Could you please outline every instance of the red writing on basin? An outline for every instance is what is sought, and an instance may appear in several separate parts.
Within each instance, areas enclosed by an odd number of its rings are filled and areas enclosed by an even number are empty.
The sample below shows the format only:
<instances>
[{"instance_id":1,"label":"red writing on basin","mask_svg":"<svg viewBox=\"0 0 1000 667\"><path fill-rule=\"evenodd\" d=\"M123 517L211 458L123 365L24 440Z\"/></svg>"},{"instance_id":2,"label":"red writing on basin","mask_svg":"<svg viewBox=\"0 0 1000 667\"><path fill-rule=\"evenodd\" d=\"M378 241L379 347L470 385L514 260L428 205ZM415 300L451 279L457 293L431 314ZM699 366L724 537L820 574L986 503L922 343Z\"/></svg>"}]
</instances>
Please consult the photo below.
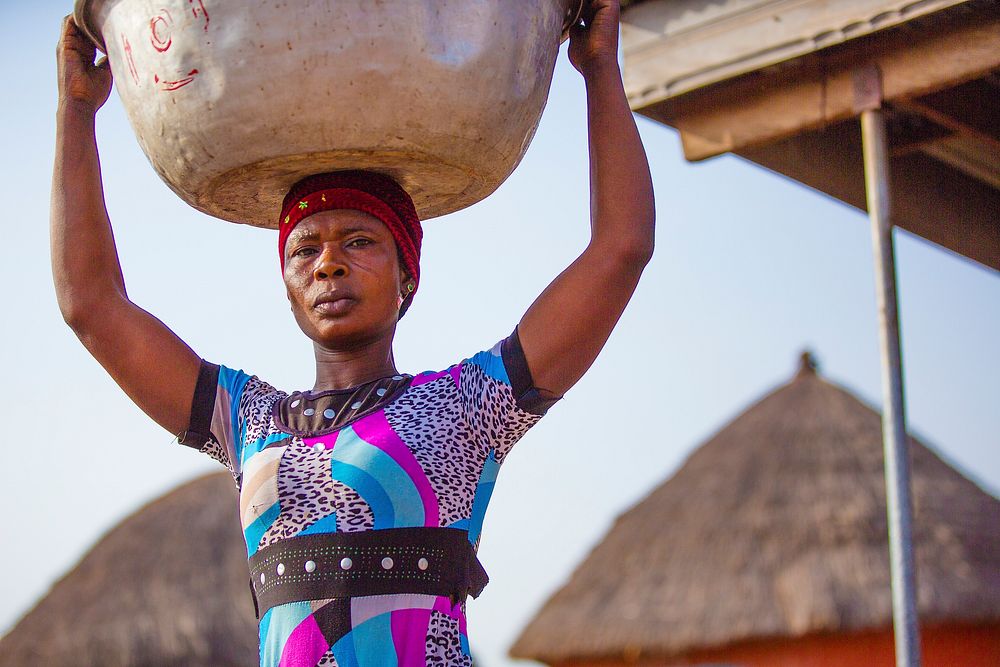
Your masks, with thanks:
<instances>
[{"instance_id":1,"label":"red writing on basin","mask_svg":"<svg viewBox=\"0 0 1000 667\"><path fill-rule=\"evenodd\" d=\"M154 80L160 87L163 91L173 91L183 87L193 82L195 78L199 73L198 69L192 69L185 77L175 80L168 81L166 80L161 81L158 75L154 75Z\"/></svg>"},{"instance_id":2,"label":"red writing on basin","mask_svg":"<svg viewBox=\"0 0 1000 667\"><path fill-rule=\"evenodd\" d=\"M153 47L159 52L164 52L168 50L172 44L172 34L173 18L167 9L161 9L159 14L153 17L150 21L151 42Z\"/></svg>"},{"instance_id":3,"label":"red writing on basin","mask_svg":"<svg viewBox=\"0 0 1000 667\"><path fill-rule=\"evenodd\" d=\"M126 34L125 33L121 33L123 48L128 68L135 85L139 85L140 81L137 69L135 63L131 44Z\"/></svg>"},{"instance_id":4,"label":"red writing on basin","mask_svg":"<svg viewBox=\"0 0 1000 667\"><path fill-rule=\"evenodd\" d=\"M154 49L159 53L164 53L172 47L175 28L174 16L167 8L161 8L157 14L149 20L149 38ZM210 17L204 0L187 0L187 5L194 23L189 19L182 19L178 29L200 25L206 33L209 27ZM196 68L191 70L185 75L181 76L177 74L161 78L158 73L154 73L154 82L160 90L168 92L177 90L192 83L200 72ZM130 47L125 47L128 53Z\"/></svg>"},{"instance_id":5,"label":"red writing on basin","mask_svg":"<svg viewBox=\"0 0 1000 667\"><path fill-rule=\"evenodd\" d=\"M204 4L203 0L187 0L191 6L192 13L195 19L203 18L204 22L204 32L208 30L210 19L208 12Z\"/></svg>"}]
</instances>

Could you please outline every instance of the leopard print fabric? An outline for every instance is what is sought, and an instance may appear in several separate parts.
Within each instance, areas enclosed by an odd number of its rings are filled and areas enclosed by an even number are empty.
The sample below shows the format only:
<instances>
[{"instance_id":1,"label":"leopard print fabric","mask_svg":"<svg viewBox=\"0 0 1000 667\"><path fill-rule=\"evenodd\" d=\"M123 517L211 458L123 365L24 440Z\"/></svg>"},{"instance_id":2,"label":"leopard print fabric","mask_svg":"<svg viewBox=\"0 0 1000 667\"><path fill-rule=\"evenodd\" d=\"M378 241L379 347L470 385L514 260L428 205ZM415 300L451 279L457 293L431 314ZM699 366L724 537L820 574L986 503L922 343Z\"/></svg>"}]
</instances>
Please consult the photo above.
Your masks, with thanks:
<instances>
[{"instance_id":1,"label":"leopard print fabric","mask_svg":"<svg viewBox=\"0 0 1000 667\"><path fill-rule=\"evenodd\" d=\"M462 651L459 620L437 611L432 611L427 629L426 648L426 665L430 666L453 667L471 667L473 659Z\"/></svg>"},{"instance_id":2,"label":"leopard print fabric","mask_svg":"<svg viewBox=\"0 0 1000 667\"><path fill-rule=\"evenodd\" d=\"M240 398L238 412L240 417L239 424L244 433L242 443L252 443L260 440L276 432L270 416L273 404L283 398L288 394L276 390L268 384L253 376L248 382ZM242 446L239 450L239 459L242 464L244 457Z\"/></svg>"},{"instance_id":3,"label":"leopard print fabric","mask_svg":"<svg viewBox=\"0 0 1000 667\"><path fill-rule=\"evenodd\" d=\"M445 375L432 382L412 388L402 397L385 408L385 414L392 428L408 446L427 475L439 503L439 526L449 526L470 516L475 489L487 455L486 448L468 446L476 440L465 418L458 392L450 375Z\"/></svg>"},{"instance_id":4,"label":"leopard print fabric","mask_svg":"<svg viewBox=\"0 0 1000 667\"><path fill-rule=\"evenodd\" d=\"M513 446L542 417L518 409L511 394L511 387L500 380L488 376L482 368L473 364L463 364L461 371L461 399L472 430L480 440L481 447L493 449L496 460L501 463Z\"/></svg>"},{"instance_id":5,"label":"leopard print fabric","mask_svg":"<svg viewBox=\"0 0 1000 667\"><path fill-rule=\"evenodd\" d=\"M342 532L347 532L373 529L374 523L371 508L354 489L331 477L330 453L325 450L318 452L297 439L282 456L280 471L277 482L279 504L283 510L261 539L260 548L298 534L316 522L332 514L336 516L336 530Z\"/></svg>"},{"instance_id":6,"label":"leopard print fabric","mask_svg":"<svg viewBox=\"0 0 1000 667\"><path fill-rule=\"evenodd\" d=\"M200 451L219 462L233 473L235 479L239 478L235 472L228 454L220 443L213 439L209 439Z\"/></svg>"}]
</instances>

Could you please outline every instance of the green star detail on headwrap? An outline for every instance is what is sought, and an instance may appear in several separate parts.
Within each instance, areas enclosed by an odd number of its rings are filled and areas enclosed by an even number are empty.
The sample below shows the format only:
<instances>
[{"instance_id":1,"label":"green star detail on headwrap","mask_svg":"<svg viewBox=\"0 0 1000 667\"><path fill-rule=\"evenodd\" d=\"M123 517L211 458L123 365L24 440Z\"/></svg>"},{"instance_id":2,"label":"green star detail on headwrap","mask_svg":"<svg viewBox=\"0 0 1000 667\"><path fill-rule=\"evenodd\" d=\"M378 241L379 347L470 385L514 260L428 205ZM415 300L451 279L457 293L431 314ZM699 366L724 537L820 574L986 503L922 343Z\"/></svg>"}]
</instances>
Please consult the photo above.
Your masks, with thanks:
<instances>
[{"instance_id":1,"label":"green star detail on headwrap","mask_svg":"<svg viewBox=\"0 0 1000 667\"><path fill-rule=\"evenodd\" d=\"M289 215L285 217L284 222L286 224L288 224L290 221L290 215Z\"/></svg>"},{"instance_id":2,"label":"green star detail on headwrap","mask_svg":"<svg viewBox=\"0 0 1000 667\"><path fill-rule=\"evenodd\" d=\"M308 206L308 202L304 201L300 201L298 205L299 208L303 210L307 208Z\"/></svg>"}]
</instances>

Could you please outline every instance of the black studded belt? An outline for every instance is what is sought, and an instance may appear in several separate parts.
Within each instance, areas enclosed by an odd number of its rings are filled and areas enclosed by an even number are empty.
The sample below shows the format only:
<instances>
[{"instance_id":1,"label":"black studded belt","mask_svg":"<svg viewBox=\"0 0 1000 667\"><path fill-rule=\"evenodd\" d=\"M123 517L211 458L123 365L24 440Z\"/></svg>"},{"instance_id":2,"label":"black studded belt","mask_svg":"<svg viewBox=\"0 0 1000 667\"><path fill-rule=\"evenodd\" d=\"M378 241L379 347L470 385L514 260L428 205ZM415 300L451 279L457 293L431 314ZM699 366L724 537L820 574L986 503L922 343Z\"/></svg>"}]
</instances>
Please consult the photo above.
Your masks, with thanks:
<instances>
[{"instance_id":1,"label":"black studded belt","mask_svg":"<svg viewBox=\"0 0 1000 667\"><path fill-rule=\"evenodd\" d=\"M415 593L449 596L454 604L463 601L469 596L478 597L489 580L464 530L452 528L396 528L346 533L331 533L292 537L260 549L249 561L251 590L258 619L270 608L290 602L400 593Z\"/></svg>"}]
</instances>

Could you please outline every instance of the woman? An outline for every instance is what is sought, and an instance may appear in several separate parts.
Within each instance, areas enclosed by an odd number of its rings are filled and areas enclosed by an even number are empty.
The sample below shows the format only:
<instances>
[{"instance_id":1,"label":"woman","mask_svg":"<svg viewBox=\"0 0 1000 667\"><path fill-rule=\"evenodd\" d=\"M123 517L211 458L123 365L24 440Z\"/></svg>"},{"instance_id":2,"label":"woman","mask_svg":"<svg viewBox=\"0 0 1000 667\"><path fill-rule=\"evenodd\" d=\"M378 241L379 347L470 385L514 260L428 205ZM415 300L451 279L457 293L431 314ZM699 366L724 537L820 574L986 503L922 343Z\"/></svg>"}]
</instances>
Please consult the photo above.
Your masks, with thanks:
<instances>
[{"instance_id":1,"label":"woman","mask_svg":"<svg viewBox=\"0 0 1000 667\"><path fill-rule=\"evenodd\" d=\"M591 154L592 238L586 250L538 297L506 340L443 371L409 375L397 371L391 350L395 327L419 287L420 225L409 196L389 177L367 172L346 172L308 177L291 189L279 217L279 258L293 315L315 350L316 380L311 390L285 393L252 376L203 361L167 327L128 299L104 202L94 128L96 113L110 94L111 76L106 60L94 64L94 48L67 17L58 51L60 93L51 221L53 271L61 312L83 343L141 409L180 440L215 457L229 467L240 487L240 509L250 558L251 587L260 620L261 665L310 665L470 664L463 605L487 583L474 552L497 471L511 447L591 366L628 302L653 249L654 207L647 161L624 93L617 58L619 1L591 0L571 37L570 60L586 81Z\"/></svg>"}]
</instances>

